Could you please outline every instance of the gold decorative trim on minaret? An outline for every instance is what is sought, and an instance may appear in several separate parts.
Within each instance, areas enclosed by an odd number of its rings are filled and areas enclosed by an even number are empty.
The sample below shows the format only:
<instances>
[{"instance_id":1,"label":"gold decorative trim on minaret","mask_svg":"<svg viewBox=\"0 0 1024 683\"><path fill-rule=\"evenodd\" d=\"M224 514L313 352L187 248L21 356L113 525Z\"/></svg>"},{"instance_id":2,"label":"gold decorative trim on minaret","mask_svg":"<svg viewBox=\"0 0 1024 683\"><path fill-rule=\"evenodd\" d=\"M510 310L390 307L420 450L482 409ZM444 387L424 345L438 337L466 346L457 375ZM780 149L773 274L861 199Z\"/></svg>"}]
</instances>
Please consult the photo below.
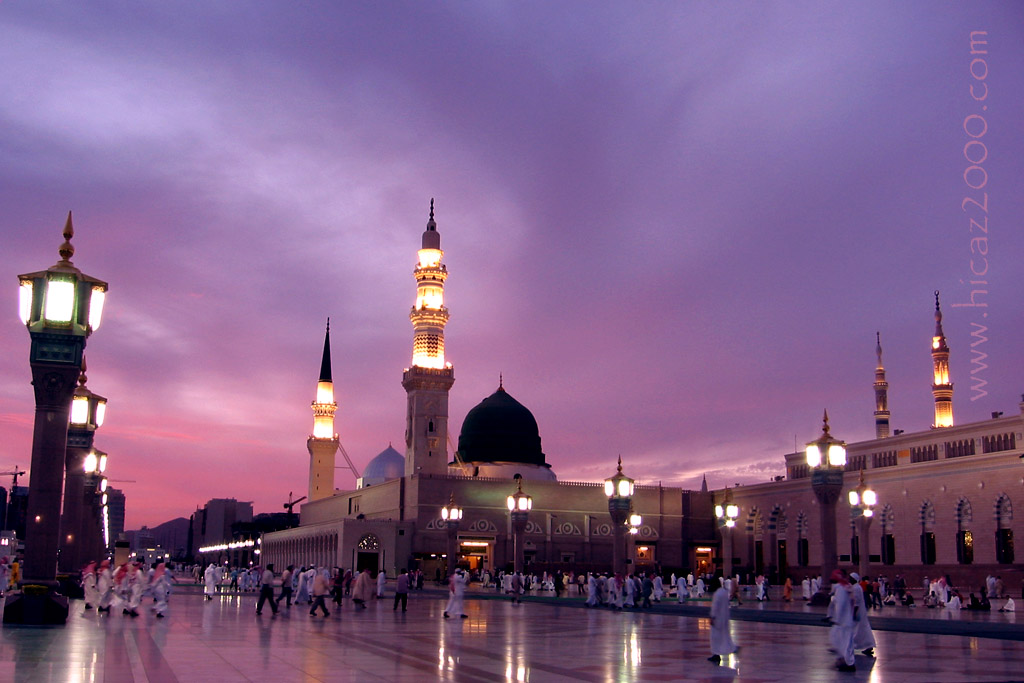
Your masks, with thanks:
<instances>
[{"instance_id":1,"label":"gold decorative trim on minaret","mask_svg":"<svg viewBox=\"0 0 1024 683\"><path fill-rule=\"evenodd\" d=\"M932 388L935 415L934 428L943 428L953 426L953 408L952 404L953 386L949 378L949 349L942 328L942 317L939 298L939 291L935 290L935 332L932 339L933 384Z\"/></svg>"}]
</instances>

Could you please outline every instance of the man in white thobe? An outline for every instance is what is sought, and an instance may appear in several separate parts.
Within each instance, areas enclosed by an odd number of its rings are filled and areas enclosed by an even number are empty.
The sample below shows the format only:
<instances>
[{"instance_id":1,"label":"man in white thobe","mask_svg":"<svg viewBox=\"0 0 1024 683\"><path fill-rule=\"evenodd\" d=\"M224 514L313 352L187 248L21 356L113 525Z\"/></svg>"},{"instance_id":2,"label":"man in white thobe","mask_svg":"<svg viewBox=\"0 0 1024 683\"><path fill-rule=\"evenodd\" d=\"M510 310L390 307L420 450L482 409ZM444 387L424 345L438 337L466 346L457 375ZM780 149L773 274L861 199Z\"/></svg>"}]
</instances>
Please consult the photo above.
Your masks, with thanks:
<instances>
[{"instance_id":1,"label":"man in white thobe","mask_svg":"<svg viewBox=\"0 0 1024 683\"><path fill-rule=\"evenodd\" d=\"M212 600L217 591L216 587L219 579L219 567L211 562L206 568L204 572L204 594L205 600Z\"/></svg>"},{"instance_id":2,"label":"man in white thobe","mask_svg":"<svg viewBox=\"0 0 1024 683\"><path fill-rule=\"evenodd\" d=\"M587 607L597 606L599 601L598 594L598 583L596 578L592 573L588 575L587 583L588 593L588 597L585 603Z\"/></svg>"},{"instance_id":3,"label":"man in white thobe","mask_svg":"<svg viewBox=\"0 0 1024 683\"><path fill-rule=\"evenodd\" d=\"M378 572L376 583L376 597L380 599L384 598L384 594L386 581L386 573L382 570Z\"/></svg>"},{"instance_id":4,"label":"man in white thobe","mask_svg":"<svg viewBox=\"0 0 1024 683\"><path fill-rule=\"evenodd\" d=\"M828 616L832 624L829 635L830 643L837 656L836 666L839 671L849 672L855 671L853 638L854 628L854 615L853 598L850 585L844 572L837 568L831 575L832 587L832 597L828 610Z\"/></svg>"},{"instance_id":5,"label":"man in white thobe","mask_svg":"<svg viewBox=\"0 0 1024 683\"><path fill-rule=\"evenodd\" d=\"M811 583L810 578L805 576L801 584L802 590L802 595L804 600L811 600Z\"/></svg>"},{"instance_id":6,"label":"man in white thobe","mask_svg":"<svg viewBox=\"0 0 1024 683\"><path fill-rule=\"evenodd\" d=\"M449 586L450 596L444 611L444 618L448 618L453 615L458 615L462 618L468 618L464 611L464 597L466 586L466 578L463 570L459 568L452 575L449 581Z\"/></svg>"},{"instance_id":7,"label":"man in white thobe","mask_svg":"<svg viewBox=\"0 0 1024 683\"><path fill-rule=\"evenodd\" d=\"M870 624L868 620L866 602L862 587L859 582L860 575L854 572L849 575L852 580L851 587L851 593L853 597L854 611L854 627L853 644L854 650L862 650L864 655L874 657L874 648L876 644Z\"/></svg>"},{"instance_id":8,"label":"man in white thobe","mask_svg":"<svg viewBox=\"0 0 1024 683\"><path fill-rule=\"evenodd\" d=\"M719 588L714 592L710 612L711 627L710 641L712 656L707 659L716 665L721 663L721 658L736 652L737 648L730 634L730 622L729 607L730 601L729 580L722 579Z\"/></svg>"}]
</instances>

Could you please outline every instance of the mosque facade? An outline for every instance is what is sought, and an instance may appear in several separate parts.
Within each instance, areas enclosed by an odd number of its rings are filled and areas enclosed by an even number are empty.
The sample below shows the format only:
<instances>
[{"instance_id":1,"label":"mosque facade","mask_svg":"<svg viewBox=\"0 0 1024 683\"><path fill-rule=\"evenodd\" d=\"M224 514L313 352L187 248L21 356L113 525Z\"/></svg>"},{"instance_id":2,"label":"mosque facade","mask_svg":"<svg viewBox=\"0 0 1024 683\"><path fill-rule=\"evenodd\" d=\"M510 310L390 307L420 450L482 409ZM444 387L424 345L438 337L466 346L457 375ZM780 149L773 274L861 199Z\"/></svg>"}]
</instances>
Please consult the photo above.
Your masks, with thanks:
<instances>
[{"instance_id":1,"label":"mosque facade","mask_svg":"<svg viewBox=\"0 0 1024 683\"><path fill-rule=\"evenodd\" d=\"M613 527L602 482L560 482L542 450L540 432L533 414L506 391L502 383L465 416L452 458L448 450L448 395L455 382L454 367L445 354L444 330L449 314L443 295L447 274L432 206L415 265L416 299L409 316L414 330L412 361L401 378L408 397L404 454L390 445L367 465L354 491L333 489L334 455L340 443L333 429L334 404L328 329L314 407L314 431L307 443L310 456L310 489L298 527L262 537L262 562L382 569L390 575L403 568L420 568L429 576L447 566L448 531L440 510L452 499L465 510L457 532L457 563L475 569L505 569L513 562L512 523L504 502L520 482L534 502L525 533L525 563L534 569L609 570L613 554ZM888 391L880 339L876 345L874 440L848 444L842 496L836 513L839 566L856 569L862 552L867 554L871 574L902 575L910 582L949 574L958 585L974 585L987 574L1018 575L1022 566L1013 542L1024 533L1020 516L1014 521L1013 500L1024 495L1024 399L1017 414L963 425L954 424L948 348L937 291L932 340L934 423L929 431L890 433ZM626 555L632 568L702 572L722 569L722 531L715 517L715 505L728 499L739 507L739 522L732 532L732 567L741 572L799 580L818 571L822 561L820 514L804 452L785 454L786 475L774 481L711 492L659 486L637 486L632 505L643 521L635 536L628 537ZM877 493L878 505L865 537L845 496L863 480Z\"/></svg>"},{"instance_id":2,"label":"mosque facade","mask_svg":"<svg viewBox=\"0 0 1024 683\"><path fill-rule=\"evenodd\" d=\"M447 275L432 203L414 269L417 296L409 315L413 328L412 361L401 377L407 400L404 454L391 444L367 464L353 491L333 489L334 458L341 445L333 426L335 410L328 327L313 410L315 427L306 444L310 455L310 487L298 527L262 536L261 559L264 563L383 569L390 575L403 568L420 568L429 576L448 567L448 530L440 509L454 499L464 510L456 538L457 564L474 569L503 570L513 562L513 529L505 498L520 486L534 501L525 532L525 559L528 567L608 571L612 562L614 533L603 482L560 482L542 450L539 428L531 411L509 394L502 383L468 413L462 424L455 453L449 454L448 396L455 382L454 366L446 359L444 331L449 315L443 294ZM716 539L711 493L671 487L636 486L633 508L643 519L635 535L628 535L626 556L633 566L650 569L694 567L712 570Z\"/></svg>"}]
</instances>

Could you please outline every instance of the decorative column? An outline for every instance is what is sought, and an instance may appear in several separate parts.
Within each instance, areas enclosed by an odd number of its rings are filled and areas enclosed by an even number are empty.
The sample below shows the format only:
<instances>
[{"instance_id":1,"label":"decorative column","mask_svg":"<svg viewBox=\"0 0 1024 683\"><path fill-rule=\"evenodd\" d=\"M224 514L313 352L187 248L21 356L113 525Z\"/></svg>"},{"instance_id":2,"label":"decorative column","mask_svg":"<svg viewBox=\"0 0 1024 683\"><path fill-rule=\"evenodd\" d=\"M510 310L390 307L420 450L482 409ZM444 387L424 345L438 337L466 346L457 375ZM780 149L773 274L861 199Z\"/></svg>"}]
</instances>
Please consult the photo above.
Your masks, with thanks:
<instances>
[{"instance_id":1,"label":"decorative column","mask_svg":"<svg viewBox=\"0 0 1024 683\"><path fill-rule=\"evenodd\" d=\"M20 316L31 336L30 361L36 403L26 529L23 583L55 587L59 539L63 481L71 404L88 336L99 327L107 283L83 274L71 263L73 227L70 211L63 232L65 240L59 249L61 259L48 270L20 275ZM37 609L28 603L17 607L8 602L4 616L5 623L65 623L67 615L67 600L51 591L48 602Z\"/></svg>"},{"instance_id":2,"label":"decorative column","mask_svg":"<svg viewBox=\"0 0 1024 683\"><path fill-rule=\"evenodd\" d=\"M731 491L726 487L722 502L714 507L723 541L723 578L727 579L732 576L732 561L733 557L732 538L732 532L739 514L739 507L732 503Z\"/></svg>"},{"instance_id":3,"label":"decorative column","mask_svg":"<svg viewBox=\"0 0 1024 683\"><path fill-rule=\"evenodd\" d=\"M528 520L529 512L532 508L532 497L522 492L522 478L517 478L517 491L508 496L506 501L510 514L513 530L513 538L514 570L517 574L523 570L524 560L524 536Z\"/></svg>"},{"instance_id":4,"label":"decorative column","mask_svg":"<svg viewBox=\"0 0 1024 683\"><path fill-rule=\"evenodd\" d=\"M854 511L858 529L859 567L859 572L862 578L868 574L870 560L869 535L870 524L873 519L873 509L877 502L877 497L874 491L866 485L864 477L864 470L861 468L858 489L849 491L849 502Z\"/></svg>"},{"instance_id":5,"label":"decorative column","mask_svg":"<svg viewBox=\"0 0 1024 683\"><path fill-rule=\"evenodd\" d=\"M625 526L630 517L632 498L634 491L634 480L623 474L621 458L619 455L616 474L604 481L605 492L608 499L608 507L613 529L613 553L612 570L613 574L625 574L624 551Z\"/></svg>"},{"instance_id":6,"label":"decorative column","mask_svg":"<svg viewBox=\"0 0 1024 683\"><path fill-rule=\"evenodd\" d=\"M836 507L843 485L843 475L846 462L846 454L845 443L832 437L829 431L827 410L823 418L823 431L820 437L807 445L806 453L807 463L812 471L811 485L819 504L822 547L821 576L820 590L812 597L811 605L827 605L830 601L830 591L831 575L838 565L837 546Z\"/></svg>"},{"instance_id":7,"label":"decorative column","mask_svg":"<svg viewBox=\"0 0 1024 683\"><path fill-rule=\"evenodd\" d=\"M441 514L446 526L447 536L447 569L446 576L450 576L457 567L458 537L458 531L463 514L463 510L454 502L454 494L452 493L448 504L442 508Z\"/></svg>"},{"instance_id":8,"label":"decorative column","mask_svg":"<svg viewBox=\"0 0 1024 683\"><path fill-rule=\"evenodd\" d=\"M83 356L82 370L78 380L79 385L75 390L72 403L65 461L65 480L63 510L61 520L60 551L57 568L63 573L77 573L87 560L97 559L86 545L87 521L90 516L85 506L85 482L86 474L85 463L90 454L97 460L92 448L95 432L103 423L107 400L103 397L93 393L86 386L86 364ZM102 458L105 466L106 455Z\"/></svg>"}]
</instances>

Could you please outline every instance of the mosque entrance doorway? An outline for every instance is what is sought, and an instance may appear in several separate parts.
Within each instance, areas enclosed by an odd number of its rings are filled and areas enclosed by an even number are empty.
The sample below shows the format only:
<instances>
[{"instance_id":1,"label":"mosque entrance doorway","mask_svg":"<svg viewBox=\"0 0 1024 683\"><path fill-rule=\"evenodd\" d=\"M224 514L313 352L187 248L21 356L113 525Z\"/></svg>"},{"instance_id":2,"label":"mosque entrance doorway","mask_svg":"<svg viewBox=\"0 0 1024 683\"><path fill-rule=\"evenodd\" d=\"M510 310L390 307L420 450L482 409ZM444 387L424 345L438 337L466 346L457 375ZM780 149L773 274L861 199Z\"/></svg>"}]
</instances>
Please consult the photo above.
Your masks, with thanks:
<instances>
[{"instance_id":1,"label":"mosque entrance doorway","mask_svg":"<svg viewBox=\"0 0 1024 683\"><path fill-rule=\"evenodd\" d=\"M709 547L696 547L694 562L695 572L699 577L712 572L713 560L713 549Z\"/></svg>"},{"instance_id":2,"label":"mosque entrance doorway","mask_svg":"<svg viewBox=\"0 0 1024 683\"><path fill-rule=\"evenodd\" d=\"M357 571L370 570L371 574L375 576L379 569L379 552L358 551L356 559L356 567Z\"/></svg>"},{"instance_id":3,"label":"mosque entrance doorway","mask_svg":"<svg viewBox=\"0 0 1024 683\"><path fill-rule=\"evenodd\" d=\"M493 568L493 539L461 539L459 547L458 564L472 572L480 572L484 570Z\"/></svg>"}]
</instances>

